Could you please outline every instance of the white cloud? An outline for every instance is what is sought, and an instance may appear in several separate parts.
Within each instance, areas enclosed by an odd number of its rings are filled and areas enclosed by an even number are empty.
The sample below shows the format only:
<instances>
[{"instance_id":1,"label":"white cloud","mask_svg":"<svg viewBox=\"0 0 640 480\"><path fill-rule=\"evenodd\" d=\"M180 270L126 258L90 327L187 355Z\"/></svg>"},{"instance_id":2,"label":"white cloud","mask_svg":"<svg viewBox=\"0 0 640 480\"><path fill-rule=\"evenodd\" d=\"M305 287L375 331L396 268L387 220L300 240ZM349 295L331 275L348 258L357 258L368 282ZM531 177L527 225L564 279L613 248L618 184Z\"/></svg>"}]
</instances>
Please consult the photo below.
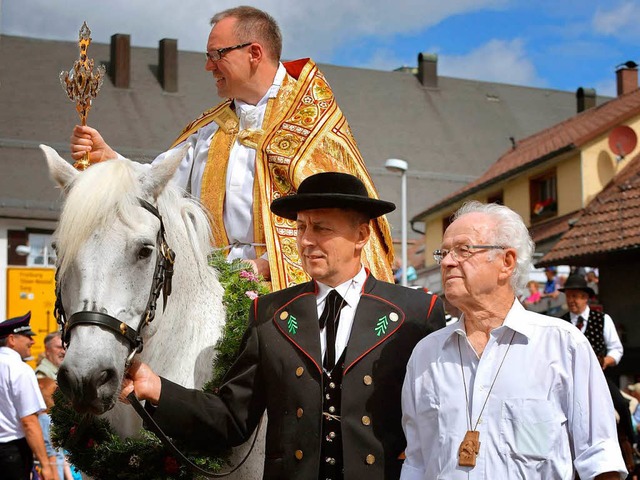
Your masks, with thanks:
<instances>
[{"instance_id":1,"label":"white cloud","mask_svg":"<svg viewBox=\"0 0 640 480\"><path fill-rule=\"evenodd\" d=\"M615 7L609 10L597 9L592 21L594 29L597 33L619 37L637 36L637 26L640 22L640 6L634 0L621 3Z\"/></svg>"},{"instance_id":2,"label":"white cloud","mask_svg":"<svg viewBox=\"0 0 640 480\"><path fill-rule=\"evenodd\" d=\"M462 78L471 78L479 80L529 86L544 86L546 82L539 78L533 63L527 56L523 41L519 39L514 39L509 41L499 40L493 40L464 55L454 56L443 53L438 58L440 75Z\"/></svg>"},{"instance_id":3,"label":"white cloud","mask_svg":"<svg viewBox=\"0 0 640 480\"><path fill-rule=\"evenodd\" d=\"M237 0L219 0L212 2L197 0L158 0L151 2L144 0L84 0L78 3L55 0L0 0L0 31L4 34L53 39L75 40L84 19L91 29L94 41L108 44L110 36L116 33L130 33L132 45L154 47L162 37L177 38L180 50L203 50L209 30L208 22L213 13L238 4ZM284 57L289 58L312 56L318 59L326 58L347 41L369 36L383 37L401 33L405 34L423 30L451 16L484 9L498 8L507 4L510 0L451 0L444 2L437 0L327 0L323 1L299 0L263 0L246 2L271 13L278 21L284 34Z\"/></svg>"}]
</instances>

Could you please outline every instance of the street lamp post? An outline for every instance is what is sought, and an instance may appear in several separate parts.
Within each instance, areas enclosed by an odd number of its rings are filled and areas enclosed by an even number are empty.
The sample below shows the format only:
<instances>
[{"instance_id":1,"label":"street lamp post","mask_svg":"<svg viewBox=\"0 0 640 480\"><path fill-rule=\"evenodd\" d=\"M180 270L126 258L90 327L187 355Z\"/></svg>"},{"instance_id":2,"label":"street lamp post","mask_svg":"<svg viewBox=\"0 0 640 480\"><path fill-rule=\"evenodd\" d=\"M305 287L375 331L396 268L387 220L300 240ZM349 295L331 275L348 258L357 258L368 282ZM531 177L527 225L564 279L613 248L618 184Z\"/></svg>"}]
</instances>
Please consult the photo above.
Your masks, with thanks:
<instances>
[{"instance_id":1,"label":"street lamp post","mask_svg":"<svg viewBox=\"0 0 640 480\"><path fill-rule=\"evenodd\" d=\"M402 267L401 285L407 286L407 270L408 266L407 253L407 192L406 173L408 168L408 164L405 160L397 159L388 159L385 163L385 168L392 172L401 174L401 216L402 220L401 231L401 255Z\"/></svg>"}]
</instances>

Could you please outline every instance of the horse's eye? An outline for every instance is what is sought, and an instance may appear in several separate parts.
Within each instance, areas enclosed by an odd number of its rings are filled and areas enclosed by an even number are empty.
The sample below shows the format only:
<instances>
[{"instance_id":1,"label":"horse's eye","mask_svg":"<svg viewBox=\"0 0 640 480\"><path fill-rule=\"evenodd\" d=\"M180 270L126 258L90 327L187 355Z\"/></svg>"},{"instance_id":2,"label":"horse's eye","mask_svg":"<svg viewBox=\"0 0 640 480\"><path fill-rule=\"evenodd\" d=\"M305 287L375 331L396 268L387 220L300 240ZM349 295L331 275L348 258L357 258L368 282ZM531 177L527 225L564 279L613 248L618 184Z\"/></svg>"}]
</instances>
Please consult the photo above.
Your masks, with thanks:
<instances>
[{"instance_id":1,"label":"horse's eye","mask_svg":"<svg viewBox=\"0 0 640 480\"><path fill-rule=\"evenodd\" d=\"M140 249L138 253L138 259L142 260L143 259L149 258L152 254L153 253L153 249L150 245L145 245L140 248Z\"/></svg>"}]
</instances>

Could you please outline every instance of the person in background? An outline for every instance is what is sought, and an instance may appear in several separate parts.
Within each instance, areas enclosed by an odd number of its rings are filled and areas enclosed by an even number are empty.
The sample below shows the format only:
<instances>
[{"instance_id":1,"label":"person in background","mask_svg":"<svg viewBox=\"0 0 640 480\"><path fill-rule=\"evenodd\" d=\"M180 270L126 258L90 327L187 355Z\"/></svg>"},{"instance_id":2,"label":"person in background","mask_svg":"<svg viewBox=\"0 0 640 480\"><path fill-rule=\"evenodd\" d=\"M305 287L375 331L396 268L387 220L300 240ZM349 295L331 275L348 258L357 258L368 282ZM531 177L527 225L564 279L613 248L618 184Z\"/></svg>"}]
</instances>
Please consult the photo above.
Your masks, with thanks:
<instances>
[{"instance_id":1,"label":"person in background","mask_svg":"<svg viewBox=\"0 0 640 480\"><path fill-rule=\"evenodd\" d=\"M529 295L525 298L523 303L525 307L533 305L537 303L542 299L541 294L538 287L538 283L534 280L530 280L526 285L529 291Z\"/></svg>"},{"instance_id":2,"label":"person in background","mask_svg":"<svg viewBox=\"0 0 640 480\"><path fill-rule=\"evenodd\" d=\"M31 356L31 348L34 343L32 337L36 335L30 328L31 313L29 312L23 316L12 318L0 323L0 473L2 480L30 480L35 456L40 463L43 480L58 479L57 473L49 461L38 416L46 407L33 370L23 360Z\"/></svg>"},{"instance_id":3,"label":"person in background","mask_svg":"<svg viewBox=\"0 0 640 480\"><path fill-rule=\"evenodd\" d=\"M310 58L281 64L282 36L276 21L267 13L249 6L240 6L217 13L211 20L212 27L207 44L205 69L211 73L219 96L228 100L204 113L185 128L168 151L155 158L157 163L177 149L187 148L184 159L174 178L178 184L201 201L211 214L215 247L228 251L230 260L237 258L246 259L258 274L271 281L272 290L276 290L307 281L295 249L295 225L290 221L272 215L269 209L271 200L294 193L302 180L312 174L325 171L337 171L356 175L364 182L370 195L377 198L377 193L349 127L324 76ZM374 221L370 242L363 255L364 263L378 279L392 282L393 251L390 230L386 217ZM71 138L72 157L79 161L87 151L94 162L118 157L117 153L107 144L96 129L76 125Z\"/></svg>"},{"instance_id":4,"label":"person in background","mask_svg":"<svg viewBox=\"0 0 640 480\"><path fill-rule=\"evenodd\" d=\"M607 373L608 369L618 364L623 356L624 350L612 318L604 312L592 309L588 305L589 299L596 294L587 284L585 276L578 274L572 274L567 279L563 288L558 289L565 294L569 312L560 317L575 326L585 335L598 359L607 380L607 384L615 409L620 417L620 424L631 445L637 443L632 423L628 402L622 395L619 387Z\"/></svg>"},{"instance_id":5,"label":"person in background","mask_svg":"<svg viewBox=\"0 0 640 480\"><path fill-rule=\"evenodd\" d=\"M416 342L445 324L442 300L426 292L379 281L363 266L361 254L370 237L373 220L393 210L394 204L370 197L364 184L357 177L342 173L328 172L310 176L301 183L297 193L272 202L271 209L278 216L296 221L298 250L304 267L312 281L255 299L238 359L227 374L217 395L185 389L155 375L146 365L134 363L124 384L121 399L133 391L151 407L154 418L168 435L199 445L226 447L242 443L251 436L266 408L268 416L264 479L315 480L319 479L378 480L398 478L406 443L401 426L400 393L407 360Z\"/></svg>"},{"instance_id":6,"label":"person in background","mask_svg":"<svg viewBox=\"0 0 640 480\"><path fill-rule=\"evenodd\" d=\"M601 393L606 390L606 381L587 339L576 329L562 320L525 310L515 295L526 284L535 246L521 217L506 206L469 202L461 207L444 233L442 247L434 252L434 258L440 265L445 297L463 312L459 321L429 335L416 346L409 361L402 394L403 426L407 439L406 459L402 468L401 480L537 479L574 480L576 470L581 479L624 479L627 473L618 444L613 406L610 397Z\"/></svg>"},{"instance_id":7,"label":"person in background","mask_svg":"<svg viewBox=\"0 0 640 480\"><path fill-rule=\"evenodd\" d=\"M36 376L39 378L47 377L56 380L58 370L65 356L65 350L62 344L61 332L56 331L50 333L45 337L44 342L45 349L44 354L44 358L41 359L35 370Z\"/></svg>"},{"instance_id":8,"label":"person in background","mask_svg":"<svg viewBox=\"0 0 640 480\"><path fill-rule=\"evenodd\" d=\"M545 267L545 274L547 279L544 286L541 296L544 298L557 298L559 294L558 287L558 281L556 277L557 272L557 268L553 266Z\"/></svg>"},{"instance_id":9,"label":"person in background","mask_svg":"<svg viewBox=\"0 0 640 480\"><path fill-rule=\"evenodd\" d=\"M71 474L69 465L65 458L63 451L54 447L51 441L50 433L51 419L49 414L49 410L53 403L52 395L57 385L57 372L64 358L65 352L62 342L61 331L55 331L50 333L45 337L44 342L45 349L43 358L39 361L36 367L35 372L38 379L38 383L47 406L47 413L39 415L39 420L43 433L45 444L50 461L56 463L59 479L69 478Z\"/></svg>"}]
</instances>

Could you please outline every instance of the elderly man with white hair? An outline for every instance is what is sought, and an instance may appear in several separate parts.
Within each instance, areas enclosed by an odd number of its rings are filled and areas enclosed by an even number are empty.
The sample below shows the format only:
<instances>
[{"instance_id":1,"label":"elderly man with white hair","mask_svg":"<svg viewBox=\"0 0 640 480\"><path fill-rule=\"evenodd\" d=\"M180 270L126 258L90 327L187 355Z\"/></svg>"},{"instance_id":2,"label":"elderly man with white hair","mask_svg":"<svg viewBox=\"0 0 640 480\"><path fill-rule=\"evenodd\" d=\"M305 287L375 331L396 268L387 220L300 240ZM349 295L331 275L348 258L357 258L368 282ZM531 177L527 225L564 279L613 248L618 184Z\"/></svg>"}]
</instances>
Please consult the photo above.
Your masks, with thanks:
<instances>
[{"instance_id":1,"label":"elderly man with white hair","mask_svg":"<svg viewBox=\"0 0 640 480\"><path fill-rule=\"evenodd\" d=\"M534 245L520 216L505 206L469 202L459 210L444 235L441 249L434 251L434 257L440 265L445 296L448 301L463 312L459 321L429 335L416 346L409 362L402 392L403 426L408 442L401 480L464 479L574 479L576 471L581 479L625 479L626 471L617 440L613 407L602 371L586 337L567 322L525 310L515 295L527 282Z\"/></svg>"}]
</instances>

